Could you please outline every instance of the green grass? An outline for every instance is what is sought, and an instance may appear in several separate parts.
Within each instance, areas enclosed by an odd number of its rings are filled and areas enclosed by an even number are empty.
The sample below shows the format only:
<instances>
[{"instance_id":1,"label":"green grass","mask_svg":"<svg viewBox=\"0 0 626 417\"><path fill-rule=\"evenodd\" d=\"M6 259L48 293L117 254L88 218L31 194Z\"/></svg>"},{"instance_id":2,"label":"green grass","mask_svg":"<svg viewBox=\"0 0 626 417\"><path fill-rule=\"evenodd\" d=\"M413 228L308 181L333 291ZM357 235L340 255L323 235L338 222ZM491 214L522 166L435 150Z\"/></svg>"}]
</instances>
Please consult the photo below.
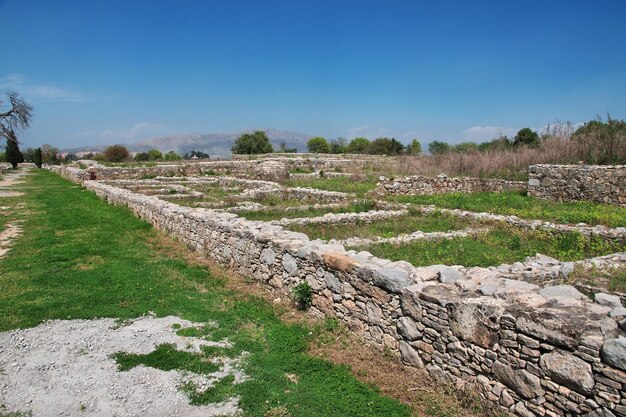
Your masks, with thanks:
<instances>
[{"instance_id":1,"label":"green grass","mask_svg":"<svg viewBox=\"0 0 626 417\"><path fill-rule=\"evenodd\" d=\"M417 231L430 232L456 230L471 227L480 227L479 222L474 222L454 216L436 212L429 215L414 211L409 214L401 217L379 220L368 223L361 220L350 224L329 224L287 225L286 229L307 234L312 239L346 239L352 237L370 238L378 236L383 237L392 237L404 234L410 234Z\"/></svg>"},{"instance_id":2,"label":"green grass","mask_svg":"<svg viewBox=\"0 0 626 417\"><path fill-rule=\"evenodd\" d=\"M327 213L355 213L368 211L374 209L373 201L363 200L345 207L325 209L317 209L311 206L303 210L273 210L251 211L243 211L236 214L249 220L258 220L262 221L277 220L284 218L294 218L317 217L322 216Z\"/></svg>"},{"instance_id":3,"label":"green grass","mask_svg":"<svg viewBox=\"0 0 626 417\"><path fill-rule=\"evenodd\" d=\"M608 288L613 291L626 292L626 268L621 268L621 269L614 271L611 275L609 279L609 283Z\"/></svg>"},{"instance_id":4,"label":"green grass","mask_svg":"<svg viewBox=\"0 0 626 417\"><path fill-rule=\"evenodd\" d=\"M290 187L308 187L331 191L336 191L356 194L357 197L362 198L368 192L374 189L377 182L377 178L373 176L338 176L340 177L324 178L296 178L287 180L283 185Z\"/></svg>"},{"instance_id":5,"label":"green grass","mask_svg":"<svg viewBox=\"0 0 626 417\"><path fill-rule=\"evenodd\" d=\"M392 197L396 201L420 204L433 204L439 207L517 216L528 219L538 219L560 223L586 223L592 225L600 224L612 227L626 226L626 208L617 206L583 201L577 202L556 202L539 199L514 192L505 192L501 193L487 193L465 194L456 193L435 195Z\"/></svg>"},{"instance_id":6,"label":"green grass","mask_svg":"<svg viewBox=\"0 0 626 417\"><path fill-rule=\"evenodd\" d=\"M191 353L177 350L174 344L161 344L154 351L147 354L132 354L120 352L112 355L118 364L118 369L122 371L127 371L139 365L143 365L166 371L178 369L200 374L210 374L219 370L219 366L213 363L203 359L207 358L207 355Z\"/></svg>"},{"instance_id":7,"label":"green grass","mask_svg":"<svg viewBox=\"0 0 626 417\"><path fill-rule=\"evenodd\" d=\"M568 276L568 283L573 283L578 282L598 287L606 288L612 291L624 293L626 290L626 265L609 270L604 270L595 268L584 268L578 267L574 269L573 273Z\"/></svg>"},{"instance_id":8,"label":"green grass","mask_svg":"<svg viewBox=\"0 0 626 417\"><path fill-rule=\"evenodd\" d=\"M135 218L127 209L109 206L94 195L46 171L36 171L29 178L30 191L20 199L28 204L23 236L15 241L14 247L0 263L0 330L30 327L49 319L87 319L96 317L135 318L153 311L159 316L173 315L197 322L215 321L219 326L210 332L210 337L217 341L227 336L233 346L232 354L243 351L251 352L245 363L245 372L252 378L235 386L228 381L204 393L205 397L190 396L194 403L208 402L232 394L240 395L240 405L246 416L262 416L271 407L284 404L294 416L411 416L410 407L379 395L375 389L354 379L347 368L306 354L308 341L314 336L306 326L283 323L275 314L270 304L261 299L236 293L226 288L224 278L212 275L206 267L192 266L181 259L173 258L158 250L159 234L148 224ZM169 360L174 366L193 367L196 359L163 348L150 357L119 356L125 367L139 362L159 367ZM297 374L300 381L296 384L286 378L286 374Z\"/></svg>"},{"instance_id":9,"label":"green grass","mask_svg":"<svg viewBox=\"0 0 626 417\"><path fill-rule=\"evenodd\" d=\"M527 256L534 256L537 252L565 261L577 260L626 250L625 244L609 243L597 237L587 238L576 232L561 234L551 233L544 231L525 231L507 227L502 227L472 238L458 238L436 242L415 241L401 245L385 244L379 244L358 248L369 252L378 257L394 260L405 260L416 266L424 266L438 264L488 267L505 263L509 264L518 261L522 261Z\"/></svg>"}]
</instances>

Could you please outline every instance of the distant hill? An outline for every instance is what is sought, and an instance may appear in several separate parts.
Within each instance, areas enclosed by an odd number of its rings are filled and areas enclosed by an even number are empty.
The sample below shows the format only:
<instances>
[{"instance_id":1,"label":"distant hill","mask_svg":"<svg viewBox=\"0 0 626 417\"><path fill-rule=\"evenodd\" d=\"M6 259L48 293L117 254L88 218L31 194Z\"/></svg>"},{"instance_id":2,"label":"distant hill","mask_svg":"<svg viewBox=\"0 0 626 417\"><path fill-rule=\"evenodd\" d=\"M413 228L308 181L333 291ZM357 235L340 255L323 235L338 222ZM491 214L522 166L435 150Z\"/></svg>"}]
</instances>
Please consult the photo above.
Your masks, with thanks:
<instances>
[{"instance_id":1,"label":"distant hill","mask_svg":"<svg viewBox=\"0 0 626 417\"><path fill-rule=\"evenodd\" d=\"M306 143L311 136L302 133L272 129L249 129L244 131L229 133L189 134L184 134L159 137L139 141L126 145L131 152L137 152L146 151L152 149L157 149L163 152L175 151L181 155L192 150L197 150L205 152L213 156L225 157L230 155L232 146L235 140L243 133L250 133L256 130L264 130L268 136L275 149L279 148L280 144L284 142L288 148L295 148L300 152L306 151ZM84 152L101 152L109 145L96 145L61 150L63 152L77 153Z\"/></svg>"}]
</instances>

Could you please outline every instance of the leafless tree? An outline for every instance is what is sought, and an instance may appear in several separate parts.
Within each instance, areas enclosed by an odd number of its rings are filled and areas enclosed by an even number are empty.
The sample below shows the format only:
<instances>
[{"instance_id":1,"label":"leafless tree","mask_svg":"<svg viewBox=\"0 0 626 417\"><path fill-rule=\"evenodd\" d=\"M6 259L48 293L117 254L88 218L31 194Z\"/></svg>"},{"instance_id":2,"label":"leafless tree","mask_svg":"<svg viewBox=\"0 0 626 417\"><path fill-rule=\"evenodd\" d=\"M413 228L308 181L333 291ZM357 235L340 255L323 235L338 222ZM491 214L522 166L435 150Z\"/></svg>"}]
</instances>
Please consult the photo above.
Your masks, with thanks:
<instances>
[{"instance_id":1,"label":"leafless tree","mask_svg":"<svg viewBox=\"0 0 626 417\"><path fill-rule=\"evenodd\" d=\"M0 133L3 137L11 130L23 130L29 127L31 121L33 108L21 98L17 92L12 91L7 93L9 103L11 107L6 111L1 111L5 105L0 99Z\"/></svg>"}]
</instances>

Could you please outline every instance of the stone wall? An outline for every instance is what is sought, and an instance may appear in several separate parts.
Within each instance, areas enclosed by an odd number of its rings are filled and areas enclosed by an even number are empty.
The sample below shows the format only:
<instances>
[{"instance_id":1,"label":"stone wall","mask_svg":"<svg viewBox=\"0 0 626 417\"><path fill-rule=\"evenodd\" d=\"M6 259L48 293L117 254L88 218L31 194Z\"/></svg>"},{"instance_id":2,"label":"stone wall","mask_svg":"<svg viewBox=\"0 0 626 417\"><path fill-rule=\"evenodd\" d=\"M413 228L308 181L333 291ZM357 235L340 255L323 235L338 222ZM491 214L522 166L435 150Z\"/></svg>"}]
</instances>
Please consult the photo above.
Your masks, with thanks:
<instances>
[{"instance_id":1,"label":"stone wall","mask_svg":"<svg viewBox=\"0 0 626 417\"><path fill-rule=\"evenodd\" d=\"M540 198L558 201L570 201L585 200L603 203L626 205L626 165L601 166L597 165L551 165L542 164L529 166L528 194Z\"/></svg>"},{"instance_id":2,"label":"stone wall","mask_svg":"<svg viewBox=\"0 0 626 417\"><path fill-rule=\"evenodd\" d=\"M444 175L440 175L434 178L418 175L395 179L384 179L377 185L377 191L387 194L400 195L427 195L458 192L463 193L490 192L515 191L526 191L527 186L525 182L496 179L467 177L451 178Z\"/></svg>"},{"instance_id":3,"label":"stone wall","mask_svg":"<svg viewBox=\"0 0 626 417\"><path fill-rule=\"evenodd\" d=\"M367 162L359 159L344 159L322 157L316 158L306 158L302 157L294 158L268 158L259 159L247 159L227 161L190 162L175 164L159 164L152 166L124 167L108 167L97 164L88 164L96 168L96 175L98 179L108 179L151 178L158 176L191 176L216 174L237 175L245 176L253 174L259 170L265 165L284 166L289 170L312 170L325 171L350 167L361 167Z\"/></svg>"},{"instance_id":4,"label":"stone wall","mask_svg":"<svg viewBox=\"0 0 626 417\"><path fill-rule=\"evenodd\" d=\"M377 258L366 252L346 251L343 246L310 241L306 235L287 231L277 225L246 220L233 214L180 206L95 181L85 181L84 186L112 204L128 207L136 215L177 238L199 252L286 293L301 281L309 282L314 291L311 313L339 318L356 334L371 343L398 353L407 364L425 368L438 379L452 383L459 389L476 389L487 399L520 416L549 416L582 415L593 417L626 415L626 339L619 301L605 295L596 296L595 303L570 286L541 287L525 282L491 275L483 280L479 274L470 275L463 267L435 266L417 269L406 262L394 262ZM57 167L60 174L74 178L81 177Z\"/></svg>"}]
</instances>

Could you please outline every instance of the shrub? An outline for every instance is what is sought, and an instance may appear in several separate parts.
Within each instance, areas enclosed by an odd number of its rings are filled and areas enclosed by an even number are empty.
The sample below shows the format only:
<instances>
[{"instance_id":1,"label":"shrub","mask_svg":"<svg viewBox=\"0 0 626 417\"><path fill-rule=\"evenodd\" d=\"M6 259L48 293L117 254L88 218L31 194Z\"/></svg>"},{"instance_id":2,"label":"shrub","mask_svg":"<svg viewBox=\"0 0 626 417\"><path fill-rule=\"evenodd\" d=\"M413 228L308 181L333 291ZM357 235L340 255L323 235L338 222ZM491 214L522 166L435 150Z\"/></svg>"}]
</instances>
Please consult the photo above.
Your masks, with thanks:
<instances>
[{"instance_id":1,"label":"shrub","mask_svg":"<svg viewBox=\"0 0 626 417\"><path fill-rule=\"evenodd\" d=\"M148 151L148 153L150 160L161 160L163 159L163 155L160 151L155 149L152 149Z\"/></svg>"},{"instance_id":2,"label":"shrub","mask_svg":"<svg viewBox=\"0 0 626 417\"><path fill-rule=\"evenodd\" d=\"M626 122L623 120L617 120L609 117L606 123L601 120L592 120L576 130L573 134L571 139L583 149L582 159L591 164L615 164L626 163Z\"/></svg>"},{"instance_id":3,"label":"shrub","mask_svg":"<svg viewBox=\"0 0 626 417\"><path fill-rule=\"evenodd\" d=\"M149 161L150 159L150 155L146 152L139 152L135 155L134 160L137 161Z\"/></svg>"},{"instance_id":4,"label":"shrub","mask_svg":"<svg viewBox=\"0 0 626 417\"><path fill-rule=\"evenodd\" d=\"M460 152L469 152L478 150L478 146L476 143L472 142L464 142L458 144L454 147L455 151Z\"/></svg>"},{"instance_id":5,"label":"shrub","mask_svg":"<svg viewBox=\"0 0 626 417\"><path fill-rule=\"evenodd\" d=\"M163 156L164 160L169 161L176 161L181 160L181 157L177 153L173 151L169 151Z\"/></svg>"},{"instance_id":6,"label":"shrub","mask_svg":"<svg viewBox=\"0 0 626 417\"><path fill-rule=\"evenodd\" d=\"M113 145L106 148L104 152L104 160L110 162L121 162L129 158L129 153L127 148L123 145L117 144L118 145Z\"/></svg>"},{"instance_id":7,"label":"shrub","mask_svg":"<svg viewBox=\"0 0 626 417\"><path fill-rule=\"evenodd\" d=\"M312 298L313 292L311 286L305 280L293 288L292 293L297 306L301 310L305 310L309 308L312 304Z\"/></svg>"},{"instance_id":8,"label":"shrub","mask_svg":"<svg viewBox=\"0 0 626 417\"><path fill-rule=\"evenodd\" d=\"M434 141L430 143L429 142L428 149L429 153L433 155L441 154L449 152L452 148L451 147L448 143L439 141Z\"/></svg>"}]
</instances>

